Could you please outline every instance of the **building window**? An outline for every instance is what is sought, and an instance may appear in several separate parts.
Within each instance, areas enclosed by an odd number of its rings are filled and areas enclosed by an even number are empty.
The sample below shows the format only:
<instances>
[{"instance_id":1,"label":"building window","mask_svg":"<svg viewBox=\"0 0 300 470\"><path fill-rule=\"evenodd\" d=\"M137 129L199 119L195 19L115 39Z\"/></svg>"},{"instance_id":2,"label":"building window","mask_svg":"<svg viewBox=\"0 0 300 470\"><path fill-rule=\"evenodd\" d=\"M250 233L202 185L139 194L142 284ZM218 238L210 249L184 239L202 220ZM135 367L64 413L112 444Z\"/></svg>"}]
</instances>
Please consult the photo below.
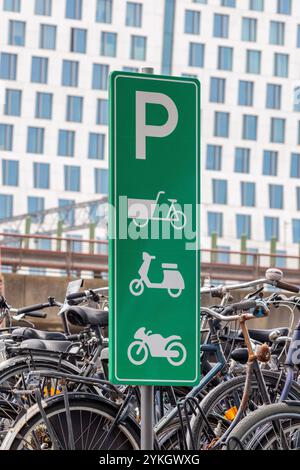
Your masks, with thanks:
<instances>
[{"instance_id":1,"label":"building window","mask_svg":"<svg viewBox=\"0 0 300 470\"><path fill-rule=\"evenodd\" d=\"M93 64L93 68L92 87L94 89L103 90L107 90L108 86L109 66L110 65L104 64Z\"/></svg>"},{"instance_id":2,"label":"building window","mask_svg":"<svg viewBox=\"0 0 300 470\"><path fill-rule=\"evenodd\" d=\"M146 50L147 38L143 36L139 36L133 35L131 37L131 43L130 58L134 60L142 60L142 61L146 60Z\"/></svg>"},{"instance_id":3,"label":"building window","mask_svg":"<svg viewBox=\"0 0 300 470\"><path fill-rule=\"evenodd\" d=\"M101 55L106 56L112 57L116 57L117 39L117 35L116 33L108 32L102 32L101 35Z\"/></svg>"},{"instance_id":4,"label":"building window","mask_svg":"<svg viewBox=\"0 0 300 470\"><path fill-rule=\"evenodd\" d=\"M277 12L278 14L282 14L291 15L292 4L292 0L277 0Z\"/></svg>"},{"instance_id":5,"label":"building window","mask_svg":"<svg viewBox=\"0 0 300 470\"><path fill-rule=\"evenodd\" d=\"M243 41L255 42L257 39L257 20L253 18L242 18L242 33L241 37Z\"/></svg>"},{"instance_id":6,"label":"building window","mask_svg":"<svg viewBox=\"0 0 300 470\"><path fill-rule=\"evenodd\" d=\"M83 97L73 96L67 96L67 107L66 120L70 122L82 122L83 114Z\"/></svg>"},{"instance_id":7,"label":"building window","mask_svg":"<svg viewBox=\"0 0 300 470\"><path fill-rule=\"evenodd\" d=\"M293 243L300 243L300 220L298 219L292 219L292 231Z\"/></svg>"},{"instance_id":8,"label":"building window","mask_svg":"<svg viewBox=\"0 0 300 470\"><path fill-rule=\"evenodd\" d=\"M35 13L36 15L51 16L52 6L52 0L35 0Z\"/></svg>"},{"instance_id":9,"label":"building window","mask_svg":"<svg viewBox=\"0 0 300 470\"><path fill-rule=\"evenodd\" d=\"M271 118L271 124L270 141L274 143L284 143L285 139L285 119L279 118Z\"/></svg>"},{"instance_id":10,"label":"building window","mask_svg":"<svg viewBox=\"0 0 300 470\"><path fill-rule=\"evenodd\" d=\"M215 112L214 129L214 135L217 137L228 137L229 135L229 113L225 112Z\"/></svg>"},{"instance_id":11,"label":"building window","mask_svg":"<svg viewBox=\"0 0 300 470\"><path fill-rule=\"evenodd\" d=\"M229 15L218 14L214 14L214 20L213 35L214 37L223 38L228 38L229 34Z\"/></svg>"},{"instance_id":12,"label":"building window","mask_svg":"<svg viewBox=\"0 0 300 470\"><path fill-rule=\"evenodd\" d=\"M267 84L266 105L267 108L272 109L280 109L281 107L281 89L282 89L281 85Z\"/></svg>"},{"instance_id":13,"label":"building window","mask_svg":"<svg viewBox=\"0 0 300 470\"><path fill-rule=\"evenodd\" d=\"M105 134L91 133L89 135L88 157L90 159L94 159L103 160L105 155Z\"/></svg>"},{"instance_id":14,"label":"building window","mask_svg":"<svg viewBox=\"0 0 300 470\"><path fill-rule=\"evenodd\" d=\"M269 205L270 209L283 209L283 186L281 185L273 184L269 184Z\"/></svg>"},{"instance_id":15,"label":"building window","mask_svg":"<svg viewBox=\"0 0 300 470\"><path fill-rule=\"evenodd\" d=\"M297 48L300 48L300 25L298 25L297 28Z\"/></svg>"},{"instance_id":16,"label":"building window","mask_svg":"<svg viewBox=\"0 0 300 470\"><path fill-rule=\"evenodd\" d=\"M250 0L249 8L250 10L259 11L264 11L264 0Z\"/></svg>"},{"instance_id":17,"label":"building window","mask_svg":"<svg viewBox=\"0 0 300 470\"><path fill-rule=\"evenodd\" d=\"M207 146L206 163L206 169L209 170L219 171L221 170L222 158L222 146L216 145L212 145L208 144Z\"/></svg>"},{"instance_id":18,"label":"building window","mask_svg":"<svg viewBox=\"0 0 300 470\"><path fill-rule=\"evenodd\" d=\"M71 28L71 39L70 50L71 52L82 53L86 53L87 29L73 28Z\"/></svg>"},{"instance_id":19,"label":"building window","mask_svg":"<svg viewBox=\"0 0 300 470\"><path fill-rule=\"evenodd\" d=\"M34 162L33 167L34 165L34 188L41 189L49 189L50 185L50 165L47 163L42 163Z\"/></svg>"},{"instance_id":20,"label":"building window","mask_svg":"<svg viewBox=\"0 0 300 470\"><path fill-rule=\"evenodd\" d=\"M255 207L255 183L249 182L241 182L241 204L242 206L251 207Z\"/></svg>"},{"instance_id":21,"label":"building window","mask_svg":"<svg viewBox=\"0 0 300 470\"><path fill-rule=\"evenodd\" d=\"M249 115L243 115L243 129L242 138L246 140L257 140L257 124L258 120L257 116Z\"/></svg>"},{"instance_id":22,"label":"building window","mask_svg":"<svg viewBox=\"0 0 300 470\"><path fill-rule=\"evenodd\" d=\"M63 60L62 82L62 85L65 86L76 87L78 86L79 66L79 62L75 61L65 60Z\"/></svg>"},{"instance_id":23,"label":"building window","mask_svg":"<svg viewBox=\"0 0 300 470\"><path fill-rule=\"evenodd\" d=\"M253 101L254 83L249 81L240 80L239 83L239 91L238 104L242 106L253 106Z\"/></svg>"},{"instance_id":24,"label":"building window","mask_svg":"<svg viewBox=\"0 0 300 470\"><path fill-rule=\"evenodd\" d=\"M80 174L81 168L77 166L69 166L65 165L64 168L64 180L65 184L64 187L65 191L72 191L79 192L80 190Z\"/></svg>"},{"instance_id":25,"label":"building window","mask_svg":"<svg viewBox=\"0 0 300 470\"><path fill-rule=\"evenodd\" d=\"M235 151L235 156L234 171L238 173L249 173L250 171L250 149L244 148L236 148Z\"/></svg>"},{"instance_id":26,"label":"building window","mask_svg":"<svg viewBox=\"0 0 300 470\"><path fill-rule=\"evenodd\" d=\"M27 152L29 153L42 154L44 153L44 128L28 127L27 142Z\"/></svg>"},{"instance_id":27,"label":"building window","mask_svg":"<svg viewBox=\"0 0 300 470\"><path fill-rule=\"evenodd\" d=\"M139 68L137 67L128 66L124 66L123 65L122 70L126 72L137 73L139 72Z\"/></svg>"},{"instance_id":28,"label":"building window","mask_svg":"<svg viewBox=\"0 0 300 470\"><path fill-rule=\"evenodd\" d=\"M56 47L56 26L52 25L42 25L44 24L40 25L40 48L54 50Z\"/></svg>"},{"instance_id":29,"label":"building window","mask_svg":"<svg viewBox=\"0 0 300 470\"><path fill-rule=\"evenodd\" d=\"M20 12L21 10L21 0L4 0L3 6L3 10L6 11Z\"/></svg>"},{"instance_id":30,"label":"building window","mask_svg":"<svg viewBox=\"0 0 300 470\"><path fill-rule=\"evenodd\" d=\"M234 7L235 9L236 5L236 0L221 0L221 6Z\"/></svg>"},{"instance_id":31,"label":"building window","mask_svg":"<svg viewBox=\"0 0 300 470\"><path fill-rule=\"evenodd\" d=\"M0 194L0 219L7 219L12 217L13 215L13 197L12 195Z\"/></svg>"},{"instance_id":32,"label":"building window","mask_svg":"<svg viewBox=\"0 0 300 470\"><path fill-rule=\"evenodd\" d=\"M48 80L48 58L40 57L32 57L31 78L31 82L37 83L41 83L46 84Z\"/></svg>"},{"instance_id":33,"label":"building window","mask_svg":"<svg viewBox=\"0 0 300 470\"><path fill-rule=\"evenodd\" d=\"M200 34L200 12L198 11L190 10L186 10L185 13L185 30L184 32L188 34Z\"/></svg>"},{"instance_id":34,"label":"building window","mask_svg":"<svg viewBox=\"0 0 300 470\"><path fill-rule=\"evenodd\" d=\"M271 241L274 237L278 242L279 238L279 219L276 217L264 217L265 235L265 240L267 241Z\"/></svg>"},{"instance_id":35,"label":"building window","mask_svg":"<svg viewBox=\"0 0 300 470\"><path fill-rule=\"evenodd\" d=\"M226 80L222 78L211 77L210 84L210 100L211 102L220 103L224 103L225 101L225 88Z\"/></svg>"},{"instance_id":36,"label":"building window","mask_svg":"<svg viewBox=\"0 0 300 470\"><path fill-rule=\"evenodd\" d=\"M98 194L108 194L108 170L106 169L100 169L96 168L95 171L95 193Z\"/></svg>"},{"instance_id":37,"label":"building window","mask_svg":"<svg viewBox=\"0 0 300 470\"><path fill-rule=\"evenodd\" d=\"M206 4L207 4L207 0L193 0L193 3Z\"/></svg>"},{"instance_id":38,"label":"building window","mask_svg":"<svg viewBox=\"0 0 300 470\"><path fill-rule=\"evenodd\" d=\"M59 214L59 220L65 225L75 226L75 211L74 206L75 202L74 200L66 199L59 199L58 201L58 205L60 209Z\"/></svg>"},{"instance_id":39,"label":"building window","mask_svg":"<svg viewBox=\"0 0 300 470\"><path fill-rule=\"evenodd\" d=\"M111 23L112 21L112 0L97 0L96 17L96 21L102 23Z\"/></svg>"},{"instance_id":40,"label":"building window","mask_svg":"<svg viewBox=\"0 0 300 470\"><path fill-rule=\"evenodd\" d=\"M25 44L25 30L26 26L25 22L21 21L10 20L9 23L9 45L22 46L26 45Z\"/></svg>"},{"instance_id":41,"label":"building window","mask_svg":"<svg viewBox=\"0 0 300 470\"><path fill-rule=\"evenodd\" d=\"M109 103L107 99L98 99L97 102L97 109L96 124L99 125L108 125L109 115Z\"/></svg>"},{"instance_id":42,"label":"building window","mask_svg":"<svg viewBox=\"0 0 300 470\"><path fill-rule=\"evenodd\" d=\"M223 235L223 213L215 212L209 212L207 213L208 221L208 235L210 236L214 234L217 234L217 236L222 237Z\"/></svg>"},{"instance_id":43,"label":"building window","mask_svg":"<svg viewBox=\"0 0 300 470\"><path fill-rule=\"evenodd\" d=\"M52 105L53 95L50 93L45 93L37 92L36 97L36 107L35 116L36 118L45 119L52 119Z\"/></svg>"},{"instance_id":44,"label":"building window","mask_svg":"<svg viewBox=\"0 0 300 470\"><path fill-rule=\"evenodd\" d=\"M291 165L290 176L293 178L300 178L300 154L292 153L291 156Z\"/></svg>"},{"instance_id":45,"label":"building window","mask_svg":"<svg viewBox=\"0 0 300 470\"><path fill-rule=\"evenodd\" d=\"M20 116L21 114L21 106L22 92L23 91L19 90L6 89L5 98L5 114L7 115L16 116Z\"/></svg>"},{"instance_id":46,"label":"building window","mask_svg":"<svg viewBox=\"0 0 300 470\"><path fill-rule=\"evenodd\" d=\"M221 70L226 70L231 71L233 67L233 48L229 47L219 46L218 49L218 69Z\"/></svg>"},{"instance_id":47,"label":"building window","mask_svg":"<svg viewBox=\"0 0 300 470\"><path fill-rule=\"evenodd\" d=\"M17 56L16 54L4 53L4 52L0 54L0 78L6 80L16 80L17 70Z\"/></svg>"},{"instance_id":48,"label":"building window","mask_svg":"<svg viewBox=\"0 0 300 470\"><path fill-rule=\"evenodd\" d=\"M2 184L5 186L18 186L19 182L19 162L14 160L2 160Z\"/></svg>"},{"instance_id":49,"label":"building window","mask_svg":"<svg viewBox=\"0 0 300 470\"><path fill-rule=\"evenodd\" d=\"M278 158L278 152L274 151L264 151L263 154L263 175L270 176L277 176Z\"/></svg>"},{"instance_id":50,"label":"building window","mask_svg":"<svg viewBox=\"0 0 300 470\"><path fill-rule=\"evenodd\" d=\"M28 212L31 216L31 221L34 223L42 223L44 219L43 215L38 215L40 216L34 215L39 212L44 211L45 205L45 201L43 197L39 197L29 196L27 199L27 208Z\"/></svg>"},{"instance_id":51,"label":"building window","mask_svg":"<svg viewBox=\"0 0 300 470\"><path fill-rule=\"evenodd\" d=\"M299 86L295 88L294 89L294 103L293 110L297 112L300 112L300 88Z\"/></svg>"},{"instance_id":52,"label":"building window","mask_svg":"<svg viewBox=\"0 0 300 470\"><path fill-rule=\"evenodd\" d=\"M277 45L284 45L285 31L285 23L282 22L272 21L270 23L270 33L269 40L270 44Z\"/></svg>"},{"instance_id":53,"label":"building window","mask_svg":"<svg viewBox=\"0 0 300 470\"><path fill-rule=\"evenodd\" d=\"M242 237L246 237L247 239L251 239L251 215L237 214L236 217L236 234L237 232L236 238L241 239Z\"/></svg>"},{"instance_id":54,"label":"building window","mask_svg":"<svg viewBox=\"0 0 300 470\"><path fill-rule=\"evenodd\" d=\"M256 74L260 74L261 70L261 53L260 51L252 50L247 50L246 65L246 72L249 73Z\"/></svg>"},{"instance_id":55,"label":"building window","mask_svg":"<svg viewBox=\"0 0 300 470\"><path fill-rule=\"evenodd\" d=\"M9 124L0 124L0 150L8 151L12 151L13 145L13 126Z\"/></svg>"},{"instance_id":56,"label":"building window","mask_svg":"<svg viewBox=\"0 0 300 470\"><path fill-rule=\"evenodd\" d=\"M61 156L72 157L74 156L75 140L75 131L65 130L59 130L58 149L58 155Z\"/></svg>"},{"instance_id":57,"label":"building window","mask_svg":"<svg viewBox=\"0 0 300 470\"><path fill-rule=\"evenodd\" d=\"M288 77L289 69L289 54L275 53L274 56L274 75L278 77Z\"/></svg>"},{"instance_id":58,"label":"building window","mask_svg":"<svg viewBox=\"0 0 300 470\"><path fill-rule=\"evenodd\" d=\"M213 194L213 203L216 204L227 204L227 180L214 179L212 180Z\"/></svg>"},{"instance_id":59,"label":"building window","mask_svg":"<svg viewBox=\"0 0 300 470\"><path fill-rule=\"evenodd\" d=\"M300 209L300 187L296 187L296 208L298 212Z\"/></svg>"},{"instance_id":60,"label":"building window","mask_svg":"<svg viewBox=\"0 0 300 470\"><path fill-rule=\"evenodd\" d=\"M142 9L143 5L140 3L131 2L127 2L126 7L126 24L127 26L136 27L141 27L142 25Z\"/></svg>"},{"instance_id":61,"label":"building window","mask_svg":"<svg viewBox=\"0 0 300 470\"><path fill-rule=\"evenodd\" d=\"M205 48L204 44L196 43L191 42L189 46L189 66L198 67L204 67L204 52Z\"/></svg>"},{"instance_id":62,"label":"building window","mask_svg":"<svg viewBox=\"0 0 300 470\"><path fill-rule=\"evenodd\" d=\"M74 19L77 20L81 20L82 18L82 0L66 0L66 18Z\"/></svg>"}]
</instances>

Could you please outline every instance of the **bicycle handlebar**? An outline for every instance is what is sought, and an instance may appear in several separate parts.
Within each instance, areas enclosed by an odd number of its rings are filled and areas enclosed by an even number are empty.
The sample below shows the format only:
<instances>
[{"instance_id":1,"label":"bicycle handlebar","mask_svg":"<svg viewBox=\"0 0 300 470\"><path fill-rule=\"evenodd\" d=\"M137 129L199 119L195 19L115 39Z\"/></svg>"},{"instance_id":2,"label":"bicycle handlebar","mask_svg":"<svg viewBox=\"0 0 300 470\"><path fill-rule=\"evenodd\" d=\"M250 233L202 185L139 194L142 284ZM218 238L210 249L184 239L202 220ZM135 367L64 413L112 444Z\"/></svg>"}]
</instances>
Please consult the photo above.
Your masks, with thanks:
<instances>
[{"instance_id":1,"label":"bicycle handlebar","mask_svg":"<svg viewBox=\"0 0 300 470\"><path fill-rule=\"evenodd\" d=\"M25 317L26 316L34 318L43 318L43 319L47 318L47 313L40 312L36 311L37 312L31 312L25 313Z\"/></svg>"},{"instance_id":2,"label":"bicycle handlebar","mask_svg":"<svg viewBox=\"0 0 300 470\"><path fill-rule=\"evenodd\" d=\"M37 304L30 306L17 309L13 312L17 314L29 314L37 311L42 310L45 308L47 308L53 306L49 304L49 302L45 303L39 304Z\"/></svg>"},{"instance_id":3,"label":"bicycle handlebar","mask_svg":"<svg viewBox=\"0 0 300 470\"><path fill-rule=\"evenodd\" d=\"M257 301L253 299L249 299L251 300L242 301L237 303L231 304L226 307L223 312L223 315L226 315L227 313L236 312L240 310L245 311L245 310L249 310L255 308L257 305Z\"/></svg>"},{"instance_id":4,"label":"bicycle handlebar","mask_svg":"<svg viewBox=\"0 0 300 470\"><path fill-rule=\"evenodd\" d=\"M109 288L107 287L104 287L100 288L87 290L80 292L72 293L66 296L66 298L68 301L73 300L80 299L93 296L93 294L100 294L106 292L108 292Z\"/></svg>"},{"instance_id":5,"label":"bicycle handlebar","mask_svg":"<svg viewBox=\"0 0 300 470\"><path fill-rule=\"evenodd\" d=\"M280 281L276 281L276 285L277 287L282 289L288 291L295 293L299 293L300 291L299 287L298 287L295 285Z\"/></svg>"}]
</instances>

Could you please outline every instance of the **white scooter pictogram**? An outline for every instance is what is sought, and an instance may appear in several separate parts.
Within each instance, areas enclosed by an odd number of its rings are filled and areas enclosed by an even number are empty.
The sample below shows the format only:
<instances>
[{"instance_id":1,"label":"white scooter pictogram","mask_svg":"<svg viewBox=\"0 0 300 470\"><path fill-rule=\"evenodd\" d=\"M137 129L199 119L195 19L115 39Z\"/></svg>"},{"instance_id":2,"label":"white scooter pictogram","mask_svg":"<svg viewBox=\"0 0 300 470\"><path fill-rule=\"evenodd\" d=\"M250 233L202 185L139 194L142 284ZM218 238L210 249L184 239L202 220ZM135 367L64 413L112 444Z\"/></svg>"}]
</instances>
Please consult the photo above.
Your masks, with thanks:
<instances>
[{"instance_id":1,"label":"white scooter pictogram","mask_svg":"<svg viewBox=\"0 0 300 470\"><path fill-rule=\"evenodd\" d=\"M146 362L150 353L152 357L162 358L166 358L169 363L174 366L180 366L185 362L187 355L186 349L181 342L182 337L174 335L165 338L159 334L153 334L151 330L147 332L145 327L140 327L133 336L135 340L130 344L127 351L128 358L133 365L141 365Z\"/></svg>"},{"instance_id":2,"label":"white scooter pictogram","mask_svg":"<svg viewBox=\"0 0 300 470\"><path fill-rule=\"evenodd\" d=\"M148 273L152 259L153 260L157 258L145 252L143 252L143 262L138 272L140 279L136 279L132 280L129 286L130 291L134 296L138 296L142 294L144 290L144 285L151 289L167 289L170 296L175 298L180 296L181 292L185 287L184 279L178 269L178 265L174 264L164 263L161 265L163 269L163 278L162 282L158 283L153 283L149 280Z\"/></svg>"}]
</instances>

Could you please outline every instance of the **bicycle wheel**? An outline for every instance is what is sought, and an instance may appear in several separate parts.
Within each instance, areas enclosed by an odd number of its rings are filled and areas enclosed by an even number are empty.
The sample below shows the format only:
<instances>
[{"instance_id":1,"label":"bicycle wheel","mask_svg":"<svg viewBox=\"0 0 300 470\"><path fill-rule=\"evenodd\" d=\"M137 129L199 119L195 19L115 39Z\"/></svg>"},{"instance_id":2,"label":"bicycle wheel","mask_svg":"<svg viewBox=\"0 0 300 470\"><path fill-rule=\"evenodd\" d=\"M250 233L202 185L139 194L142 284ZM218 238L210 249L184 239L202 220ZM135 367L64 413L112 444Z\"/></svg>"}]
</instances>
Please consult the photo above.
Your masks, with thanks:
<instances>
[{"instance_id":1,"label":"bicycle wheel","mask_svg":"<svg viewBox=\"0 0 300 470\"><path fill-rule=\"evenodd\" d=\"M118 406L102 398L89 394L83 394L69 393L70 420L68 420L63 397L57 397L46 400L44 410L51 427L52 432L54 432L56 443L52 437L51 433L43 419L37 405L33 405L26 413L15 422L13 429L9 430L1 446L1 450L102 450L130 450L139 448L139 426L128 416L125 421L114 423L118 412Z\"/></svg>"},{"instance_id":2,"label":"bicycle wheel","mask_svg":"<svg viewBox=\"0 0 300 470\"><path fill-rule=\"evenodd\" d=\"M59 358L51 357L46 358L42 357L34 357L33 359L25 356L21 356L8 359L0 365L0 397L7 403L9 403L20 411L22 402L24 404L24 408L33 403L33 398L31 397L19 395L17 401L14 393L9 390L19 390L36 386L34 377L29 384L27 377L29 372L38 371L47 373L54 371L59 371L71 374L79 374L79 369L66 361L59 362ZM0 441L1 442L6 431L13 423L18 413L0 413ZM47 385L44 395L49 394L48 387Z\"/></svg>"},{"instance_id":3,"label":"bicycle wheel","mask_svg":"<svg viewBox=\"0 0 300 470\"><path fill-rule=\"evenodd\" d=\"M201 402L201 409L210 424L210 429L206 424L201 413L198 412L191 421L192 436L188 436L188 444L190 449L208 449L212 442L218 440L229 427L237 413L242 397L245 384L245 375L233 378L229 381L222 383L209 392ZM263 371L264 378L272 403L278 401L285 382L284 378L279 379L279 374L268 371ZM247 416L249 413L254 411L263 404L259 390L258 383L253 375L252 383L247 406L243 416ZM294 382L288 398L292 400L300 400L300 388L298 384Z\"/></svg>"},{"instance_id":4,"label":"bicycle wheel","mask_svg":"<svg viewBox=\"0 0 300 470\"><path fill-rule=\"evenodd\" d=\"M252 413L241 421L235 428L230 435L228 439L228 449L233 450L287 450L300 450L300 404L290 403L280 403L264 406Z\"/></svg>"}]
</instances>

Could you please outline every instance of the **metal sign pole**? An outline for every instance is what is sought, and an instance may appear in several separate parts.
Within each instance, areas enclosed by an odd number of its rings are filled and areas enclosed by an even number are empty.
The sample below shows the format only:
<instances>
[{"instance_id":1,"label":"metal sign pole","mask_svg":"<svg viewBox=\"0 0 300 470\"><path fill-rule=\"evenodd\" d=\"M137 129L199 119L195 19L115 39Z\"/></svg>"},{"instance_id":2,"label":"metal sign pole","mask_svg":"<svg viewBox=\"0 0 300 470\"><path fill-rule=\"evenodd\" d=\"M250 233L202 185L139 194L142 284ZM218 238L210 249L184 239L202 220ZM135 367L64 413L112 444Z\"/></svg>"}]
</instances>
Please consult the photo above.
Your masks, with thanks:
<instances>
[{"instance_id":1,"label":"metal sign pole","mask_svg":"<svg viewBox=\"0 0 300 470\"><path fill-rule=\"evenodd\" d=\"M154 386L140 386L141 394L141 450L153 450L153 417L154 395Z\"/></svg>"},{"instance_id":2,"label":"metal sign pole","mask_svg":"<svg viewBox=\"0 0 300 470\"><path fill-rule=\"evenodd\" d=\"M153 418L154 396L154 386L140 386L141 392L141 450L153 450L153 426L154 422ZM142 68L142 73L150 74L154 74L154 70L151 66Z\"/></svg>"}]
</instances>

